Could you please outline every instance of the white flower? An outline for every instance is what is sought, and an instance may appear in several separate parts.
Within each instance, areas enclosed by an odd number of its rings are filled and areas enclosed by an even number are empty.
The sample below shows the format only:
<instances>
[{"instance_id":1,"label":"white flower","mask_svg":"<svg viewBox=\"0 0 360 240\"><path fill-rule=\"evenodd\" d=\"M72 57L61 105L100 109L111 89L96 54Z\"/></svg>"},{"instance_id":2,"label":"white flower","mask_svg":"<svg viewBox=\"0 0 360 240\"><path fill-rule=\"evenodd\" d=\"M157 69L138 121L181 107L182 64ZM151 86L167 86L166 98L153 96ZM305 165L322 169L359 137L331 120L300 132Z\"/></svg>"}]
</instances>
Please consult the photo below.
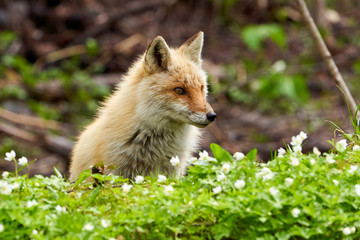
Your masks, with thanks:
<instances>
[{"instance_id":1,"label":"white flower","mask_svg":"<svg viewBox=\"0 0 360 240\"><path fill-rule=\"evenodd\" d=\"M218 182L222 182L226 180L226 176L222 173L218 175L217 176L217 180Z\"/></svg>"},{"instance_id":2,"label":"white flower","mask_svg":"<svg viewBox=\"0 0 360 240\"><path fill-rule=\"evenodd\" d=\"M275 173L271 172L263 176L263 181L267 181L272 179L274 177Z\"/></svg>"},{"instance_id":3,"label":"white flower","mask_svg":"<svg viewBox=\"0 0 360 240\"><path fill-rule=\"evenodd\" d=\"M360 146L358 145L354 145L352 149L354 151L360 151Z\"/></svg>"},{"instance_id":4,"label":"white flower","mask_svg":"<svg viewBox=\"0 0 360 240\"><path fill-rule=\"evenodd\" d=\"M20 187L20 183L19 182L15 182L11 185L12 189L16 189Z\"/></svg>"},{"instance_id":5,"label":"white flower","mask_svg":"<svg viewBox=\"0 0 360 240\"><path fill-rule=\"evenodd\" d=\"M275 72L283 72L286 68L286 62L283 60L279 60L275 62L271 67L271 69Z\"/></svg>"},{"instance_id":6,"label":"white flower","mask_svg":"<svg viewBox=\"0 0 360 240\"><path fill-rule=\"evenodd\" d=\"M335 142L335 147L338 152L343 152L345 151L347 147L347 143L346 139L343 139L341 140L336 143Z\"/></svg>"},{"instance_id":7,"label":"white flower","mask_svg":"<svg viewBox=\"0 0 360 240\"><path fill-rule=\"evenodd\" d=\"M159 174L158 177L157 181L160 183L165 182L167 179L167 177L163 175Z\"/></svg>"},{"instance_id":8,"label":"white flower","mask_svg":"<svg viewBox=\"0 0 360 240\"><path fill-rule=\"evenodd\" d=\"M288 187L290 187L293 183L294 180L291 178L285 178L285 185Z\"/></svg>"},{"instance_id":9,"label":"white flower","mask_svg":"<svg viewBox=\"0 0 360 240\"><path fill-rule=\"evenodd\" d=\"M351 174L355 174L354 173L358 168L358 166L356 165L351 165L350 168L351 169L347 171Z\"/></svg>"},{"instance_id":10,"label":"white flower","mask_svg":"<svg viewBox=\"0 0 360 240\"><path fill-rule=\"evenodd\" d=\"M336 160L334 160L332 156L328 155L326 158L326 162L329 164L332 164L336 162Z\"/></svg>"},{"instance_id":11,"label":"white flower","mask_svg":"<svg viewBox=\"0 0 360 240\"><path fill-rule=\"evenodd\" d=\"M144 188L142 192L143 195L145 196L149 194L151 192L146 188Z\"/></svg>"},{"instance_id":12,"label":"white flower","mask_svg":"<svg viewBox=\"0 0 360 240\"><path fill-rule=\"evenodd\" d=\"M199 152L199 160L202 159L200 160L204 160L208 158L209 156L208 152L205 150L202 151L204 152Z\"/></svg>"},{"instance_id":13,"label":"white flower","mask_svg":"<svg viewBox=\"0 0 360 240\"><path fill-rule=\"evenodd\" d=\"M353 227L349 227L341 228L341 232L342 231L344 235L349 235L356 232L356 227L352 226Z\"/></svg>"},{"instance_id":14,"label":"white flower","mask_svg":"<svg viewBox=\"0 0 360 240\"><path fill-rule=\"evenodd\" d=\"M303 140L298 136L300 135L296 136L293 136L290 143L293 147L294 146L301 145Z\"/></svg>"},{"instance_id":15,"label":"white flower","mask_svg":"<svg viewBox=\"0 0 360 240\"><path fill-rule=\"evenodd\" d=\"M301 154L302 153L302 149L301 145L297 145L293 146L293 151L297 154Z\"/></svg>"},{"instance_id":16,"label":"white flower","mask_svg":"<svg viewBox=\"0 0 360 240\"><path fill-rule=\"evenodd\" d=\"M227 163L225 163L222 167L222 169L221 169L225 174L229 172L230 170L230 165Z\"/></svg>"},{"instance_id":17,"label":"white flower","mask_svg":"<svg viewBox=\"0 0 360 240\"><path fill-rule=\"evenodd\" d=\"M218 186L212 189L212 190L214 194L219 194L222 190L221 186Z\"/></svg>"},{"instance_id":18,"label":"white flower","mask_svg":"<svg viewBox=\"0 0 360 240\"><path fill-rule=\"evenodd\" d=\"M334 179L333 178L333 182L335 186L338 186L339 185L339 181L338 181Z\"/></svg>"},{"instance_id":19,"label":"white flower","mask_svg":"<svg viewBox=\"0 0 360 240\"><path fill-rule=\"evenodd\" d=\"M234 184L235 188L239 189L239 190L243 188L245 185L245 181L243 180L236 180Z\"/></svg>"},{"instance_id":20,"label":"white flower","mask_svg":"<svg viewBox=\"0 0 360 240\"><path fill-rule=\"evenodd\" d=\"M191 158L187 160L188 164L192 165L190 164L196 164L198 160L196 157L191 157Z\"/></svg>"},{"instance_id":21,"label":"white flower","mask_svg":"<svg viewBox=\"0 0 360 240\"><path fill-rule=\"evenodd\" d=\"M313 165L315 165L315 159L311 158L310 160L310 164Z\"/></svg>"},{"instance_id":22,"label":"white flower","mask_svg":"<svg viewBox=\"0 0 360 240\"><path fill-rule=\"evenodd\" d=\"M272 172L269 168L265 167L264 166L261 170L261 173L264 175L268 174Z\"/></svg>"},{"instance_id":23,"label":"white flower","mask_svg":"<svg viewBox=\"0 0 360 240\"><path fill-rule=\"evenodd\" d=\"M2 180L0 180L0 194L6 195L10 195L13 189L13 186L7 182Z\"/></svg>"},{"instance_id":24,"label":"white flower","mask_svg":"<svg viewBox=\"0 0 360 240\"><path fill-rule=\"evenodd\" d=\"M284 157L285 153L286 155L286 150L285 149L281 147L281 148L278 149L278 157Z\"/></svg>"},{"instance_id":25,"label":"white flower","mask_svg":"<svg viewBox=\"0 0 360 240\"><path fill-rule=\"evenodd\" d=\"M38 232L35 228L32 232L33 235L37 235L38 233Z\"/></svg>"},{"instance_id":26,"label":"white flower","mask_svg":"<svg viewBox=\"0 0 360 240\"><path fill-rule=\"evenodd\" d=\"M32 200L28 200L26 203L26 207L29 208L30 208L37 205L39 203L34 199Z\"/></svg>"},{"instance_id":27,"label":"white flower","mask_svg":"<svg viewBox=\"0 0 360 240\"><path fill-rule=\"evenodd\" d=\"M7 178L9 176L9 172L5 171L2 173L2 177L5 178Z\"/></svg>"},{"instance_id":28,"label":"white flower","mask_svg":"<svg viewBox=\"0 0 360 240\"><path fill-rule=\"evenodd\" d=\"M106 219L102 219L101 222L101 226L104 228L110 227L111 225L111 221Z\"/></svg>"},{"instance_id":29,"label":"white flower","mask_svg":"<svg viewBox=\"0 0 360 240\"><path fill-rule=\"evenodd\" d=\"M11 161L15 160L16 154L14 150L10 150L12 151L5 153L6 157L5 156L5 160L10 161Z\"/></svg>"},{"instance_id":30,"label":"white flower","mask_svg":"<svg viewBox=\"0 0 360 240\"><path fill-rule=\"evenodd\" d=\"M61 205L57 205L55 208L55 209L57 213L58 214L65 213L66 212L66 208L64 207L59 206Z\"/></svg>"},{"instance_id":31,"label":"white flower","mask_svg":"<svg viewBox=\"0 0 360 240\"><path fill-rule=\"evenodd\" d=\"M170 185L166 186L164 186L164 194L167 195L173 194L172 193L174 190L174 188Z\"/></svg>"},{"instance_id":32,"label":"white flower","mask_svg":"<svg viewBox=\"0 0 360 240\"><path fill-rule=\"evenodd\" d=\"M313 152L316 156L320 156L321 154L320 150L316 147L313 147Z\"/></svg>"},{"instance_id":33,"label":"white flower","mask_svg":"<svg viewBox=\"0 0 360 240\"><path fill-rule=\"evenodd\" d=\"M126 193L130 192L130 191L133 186L126 183L125 182L122 186L122 189L124 193Z\"/></svg>"},{"instance_id":34,"label":"white flower","mask_svg":"<svg viewBox=\"0 0 360 240\"><path fill-rule=\"evenodd\" d=\"M298 135L297 137L302 141L306 139L307 138L307 134L305 132L301 131Z\"/></svg>"},{"instance_id":35,"label":"white flower","mask_svg":"<svg viewBox=\"0 0 360 240\"><path fill-rule=\"evenodd\" d=\"M292 209L291 213L294 218L297 218L301 212L301 210L297 208L293 208L295 209Z\"/></svg>"},{"instance_id":36,"label":"white flower","mask_svg":"<svg viewBox=\"0 0 360 240\"><path fill-rule=\"evenodd\" d=\"M180 166L180 160L178 156L174 157L173 156L170 160L170 163L174 166Z\"/></svg>"},{"instance_id":37,"label":"white flower","mask_svg":"<svg viewBox=\"0 0 360 240\"><path fill-rule=\"evenodd\" d=\"M205 166L207 162L216 162L216 159L212 157L211 158L206 150L202 151L204 152L199 152L199 162L200 160L201 164L205 164Z\"/></svg>"},{"instance_id":38,"label":"white flower","mask_svg":"<svg viewBox=\"0 0 360 240\"><path fill-rule=\"evenodd\" d=\"M298 158L294 157L290 157L291 162L290 163L291 165L295 167L298 166L299 166L300 162Z\"/></svg>"},{"instance_id":39,"label":"white flower","mask_svg":"<svg viewBox=\"0 0 360 240\"><path fill-rule=\"evenodd\" d=\"M140 175L137 175L135 178L135 182L138 184L140 184L144 182L144 177Z\"/></svg>"},{"instance_id":40,"label":"white flower","mask_svg":"<svg viewBox=\"0 0 360 240\"><path fill-rule=\"evenodd\" d=\"M4 226L1 222L0 224L0 232L3 232L4 230Z\"/></svg>"},{"instance_id":41,"label":"white flower","mask_svg":"<svg viewBox=\"0 0 360 240\"><path fill-rule=\"evenodd\" d=\"M360 185L358 184L356 184L355 187L355 191L358 196L360 196Z\"/></svg>"},{"instance_id":42,"label":"white flower","mask_svg":"<svg viewBox=\"0 0 360 240\"><path fill-rule=\"evenodd\" d=\"M279 192L279 190L277 188L273 187L272 186L269 190L270 194L273 195L273 196L278 194Z\"/></svg>"},{"instance_id":43,"label":"white flower","mask_svg":"<svg viewBox=\"0 0 360 240\"><path fill-rule=\"evenodd\" d=\"M351 228L350 227L346 227L342 229L343 234L345 235L349 235L353 232L351 232Z\"/></svg>"},{"instance_id":44,"label":"white flower","mask_svg":"<svg viewBox=\"0 0 360 240\"><path fill-rule=\"evenodd\" d=\"M245 158L245 155L241 152L235 152L233 156L233 158L237 161L239 161Z\"/></svg>"},{"instance_id":45,"label":"white flower","mask_svg":"<svg viewBox=\"0 0 360 240\"><path fill-rule=\"evenodd\" d=\"M257 178L262 177L262 180L265 181L272 179L274 177L275 173L272 172L269 168L265 167L264 167L259 171L261 172L257 172L255 175Z\"/></svg>"},{"instance_id":46,"label":"white flower","mask_svg":"<svg viewBox=\"0 0 360 240\"><path fill-rule=\"evenodd\" d=\"M83 230L90 231L91 231L95 228L94 227L91 223L88 223L84 225Z\"/></svg>"},{"instance_id":47,"label":"white flower","mask_svg":"<svg viewBox=\"0 0 360 240\"><path fill-rule=\"evenodd\" d=\"M23 156L24 157L22 157L19 159L18 160L19 165L26 165L28 163L28 159L27 158Z\"/></svg>"}]
</instances>

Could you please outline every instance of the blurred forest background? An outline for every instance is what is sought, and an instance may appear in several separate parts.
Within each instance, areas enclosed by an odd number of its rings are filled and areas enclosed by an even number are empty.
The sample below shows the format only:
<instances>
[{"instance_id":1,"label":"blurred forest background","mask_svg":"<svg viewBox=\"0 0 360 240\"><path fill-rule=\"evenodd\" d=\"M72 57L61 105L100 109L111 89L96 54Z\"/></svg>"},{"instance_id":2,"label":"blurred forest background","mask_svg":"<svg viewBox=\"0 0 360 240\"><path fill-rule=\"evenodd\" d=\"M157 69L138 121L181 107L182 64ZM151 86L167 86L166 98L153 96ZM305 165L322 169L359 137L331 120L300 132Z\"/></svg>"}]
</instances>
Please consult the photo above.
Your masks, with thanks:
<instances>
[{"instance_id":1,"label":"blurred forest background","mask_svg":"<svg viewBox=\"0 0 360 240\"><path fill-rule=\"evenodd\" d=\"M71 149L77 135L93 118L99 103L108 95L137 56L143 53L150 42L157 35L162 35L170 46L178 46L200 30L205 32L205 43L203 51L204 67L209 75L210 101L218 115L216 121L204 130L202 149L209 149L209 143L218 143L231 152L241 151L245 153L254 148L259 150L259 160L268 161L271 157L271 152L282 146L302 130L310 136L303 150L311 151L314 145L326 152L330 146L326 141L333 138L335 127L332 122L347 130L351 129L349 114L341 93L329 73L303 21L294 1L276 0L114 0L0 0L0 156L14 148L18 157L25 156L30 160L38 159L31 167L31 174L51 175L54 166L66 174ZM356 100L360 100L360 0L314 0L307 3L329 49ZM0 160L0 170L11 170L13 164Z\"/></svg>"}]
</instances>

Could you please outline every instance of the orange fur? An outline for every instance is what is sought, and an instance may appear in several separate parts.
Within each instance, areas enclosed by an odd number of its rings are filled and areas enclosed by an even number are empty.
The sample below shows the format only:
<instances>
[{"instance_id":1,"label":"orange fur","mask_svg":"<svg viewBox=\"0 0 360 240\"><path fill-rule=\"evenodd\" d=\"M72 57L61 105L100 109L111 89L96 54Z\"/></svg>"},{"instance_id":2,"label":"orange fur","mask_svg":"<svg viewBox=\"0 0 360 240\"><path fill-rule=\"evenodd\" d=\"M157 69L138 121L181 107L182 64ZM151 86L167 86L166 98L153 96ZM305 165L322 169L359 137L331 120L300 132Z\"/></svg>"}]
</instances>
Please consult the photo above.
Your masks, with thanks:
<instances>
[{"instance_id":1,"label":"orange fur","mask_svg":"<svg viewBox=\"0 0 360 240\"><path fill-rule=\"evenodd\" d=\"M155 175L159 173L170 175L182 175L186 166L186 160L191 157L191 153L196 149L199 137L199 127L206 127L214 118L209 118L208 114L215 114L206 99L207 91L206 75L201 67L201 52L203 41L203 33L199 32L177 49L169 48L163 38L158 37L153 40L142 57L131 67L121 83L117 86L116 90L104 104L94 122L89 125L80 136L73 150L70 171L70 179L75 180L81 172L93 165L103 162L105 166L114 165L115 169L106 168L105 173L121 174L122 176L132 178L139 174L144 175ZM173 167L169 161L172 156L180 156L180 167ZM184 94L177 94L175 88L180 88L184 89Z\"/></svg>"}]
</instances>

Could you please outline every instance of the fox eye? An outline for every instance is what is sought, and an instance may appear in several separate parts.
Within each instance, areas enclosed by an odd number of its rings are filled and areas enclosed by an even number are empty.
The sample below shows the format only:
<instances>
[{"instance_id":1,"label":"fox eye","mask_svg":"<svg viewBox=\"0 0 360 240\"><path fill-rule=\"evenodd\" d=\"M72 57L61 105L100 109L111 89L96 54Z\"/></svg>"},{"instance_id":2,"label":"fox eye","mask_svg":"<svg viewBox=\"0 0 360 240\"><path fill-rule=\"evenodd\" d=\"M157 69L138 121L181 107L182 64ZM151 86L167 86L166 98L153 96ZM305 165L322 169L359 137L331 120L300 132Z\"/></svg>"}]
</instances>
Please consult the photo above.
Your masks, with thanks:
<instances>
[{"instance_id":1,"label":"fox eye","mask_svg":"<svg viewBox=\"0 0 360 240\"><path fill-rule=\"evenodd\" d=\"M185 94L185 90L183 88L179 87L178 87L174 89L175 93L177 93L179 95L184 95Z\"/></svg>"}]
</instances>

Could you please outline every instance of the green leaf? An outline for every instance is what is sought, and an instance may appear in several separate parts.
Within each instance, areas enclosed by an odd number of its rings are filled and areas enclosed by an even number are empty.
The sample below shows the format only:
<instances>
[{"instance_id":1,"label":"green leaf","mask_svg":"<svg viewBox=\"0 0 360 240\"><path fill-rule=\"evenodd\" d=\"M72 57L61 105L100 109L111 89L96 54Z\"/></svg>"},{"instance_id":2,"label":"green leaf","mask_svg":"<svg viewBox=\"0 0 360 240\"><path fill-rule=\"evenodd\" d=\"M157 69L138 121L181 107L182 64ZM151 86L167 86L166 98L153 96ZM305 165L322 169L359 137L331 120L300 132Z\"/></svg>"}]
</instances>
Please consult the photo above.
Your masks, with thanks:
<instances>
[{"instance_id":1,"label":"green leaf","mask_svg":"<svg viewBox=\"0 0 360 240\"><path fill-rule=\"evenodd\" d=\"M84 171L80 174L73 187L73 189L77 188L79 185L81 183L87 178L90 176L91 176L91 171L92 170L88 169Z\"/></svg>"},{"instance_id":2,"label":"green leaf","mask_svg":"<svg viewBox=\"0 0 360 240\"><path fill-rule=\"evenodd\" d=\"M210 149L211 149L214 156L219 162L228 161L233 161L231 154L224 149L220 146L214 143L210 144Z\"/></svg>"},{"instance_id":3,"label":"green leaf","mask_svg":"<svg viewBox=\"0 0 360 240\"><path fill-rule=\"evenodd\" d=\"M62 178L63 177L60 171L55 167L53 168L55 173L57 177Z\"/></svg>"},{"instance_id":4,"label":"green leaf","mask_svg":"<svg viewBox=\"0 0 360 240\"><path fill-rule=\"evenodd\" d=\"M88 207L97 197L101 192L102 188L103 187L99 186L98 187L94 189L91 193L88 198L89 198L88 203L87 201L86 207Z\"/></svg>"},{"instance_id":5,"label":"green leaf","mask_svg":"<svg viewBox=\"0 0 360 240\"><path fill-rule=\"evenodd\" d=\"M90 39L87 39L85 43L86 51L89 56L94 57L97 55L98 55L99 51L99 45L97 41L93 38L88 38Z\"/></svg>"},{"instance_id":6,"label":"green leaf","mask_svg":"<svg viewBox=\"0 0 360 240\"><path fill-rule=\"evenodd\" d=\"M218 240L229 237L232 229L230 227L223 223L219 223L221 224L214 225L211 229L211 233L212 233L215 240Z\"/></svg>"},{"instance_id":7,"label":"green leaf","mask_svg":"<svg viewBox=\"0 0 360 240\"><path fill-rule=\"evenodd\" d=\"M286 46L286 36L285 32L280 25L274 24L265 24L261 25L250 25L244 28L241 32L241 37L244 42L248 47L251 50L255 51L259 51L261 47L261 43L267 38L269 38L275 42L278 46L282 48Z\"/></svg>"},{"instance_id":8,"label":"green leaf","mask_svg":"<svg viewBox=\"0 0 360 240\"><path fill-rule=\"evenodd\" d=\"M254 161L255 161L255 160L257 153L257 149L253 149L249 152L248 152L246 156L249 160Z\"/></svg>"}]
</instances>

